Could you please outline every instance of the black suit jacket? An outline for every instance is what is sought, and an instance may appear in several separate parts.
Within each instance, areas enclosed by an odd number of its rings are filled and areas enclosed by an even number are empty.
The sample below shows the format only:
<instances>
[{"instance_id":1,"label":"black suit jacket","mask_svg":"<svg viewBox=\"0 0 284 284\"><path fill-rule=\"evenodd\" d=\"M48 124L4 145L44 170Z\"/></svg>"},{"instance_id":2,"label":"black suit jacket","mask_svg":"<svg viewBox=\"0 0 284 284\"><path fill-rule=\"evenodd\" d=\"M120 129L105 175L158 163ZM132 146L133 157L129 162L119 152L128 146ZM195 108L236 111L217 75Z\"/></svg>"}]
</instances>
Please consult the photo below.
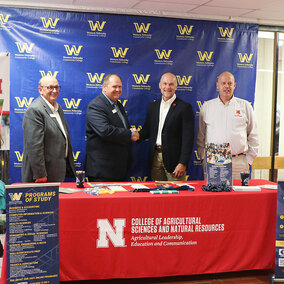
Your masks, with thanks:
<instances>
[{"instance_id":1,"label":"black suit jacket","mask_svg":"<svg viewBox=\"0 0 284 284\"><path fill-rule=\"evenodd\" d=\"M194 117L191 105L177 98L172 104L166 117L162 131L162 146L163 162L168 172L173 172L178 163L181 163L187 166L192 152L194 137ZM152 163L155 149L158 130L161 99L149 104L147 111L146 120L140 133L140 140L150 139L150 144L149 161L151 165Z\"/></svg>"},{"instance_id":2,"label":"black suit jacket","mask_svg":"<svg viewBox=\"0 0 284 284\"><path fill-rule=\"evenodd\" d=\"M86 175L103 180L112 180L117 181L125 179L130 160L131 133L130 129L130 125L123 107L121 103L117 102L118 105L127 125L127 128L125 128L121 119L113 106L102 93L89 103L87 110L86 121L86 133L87 137L85 161L85 166Z\"/></svg>"}]
</instances>

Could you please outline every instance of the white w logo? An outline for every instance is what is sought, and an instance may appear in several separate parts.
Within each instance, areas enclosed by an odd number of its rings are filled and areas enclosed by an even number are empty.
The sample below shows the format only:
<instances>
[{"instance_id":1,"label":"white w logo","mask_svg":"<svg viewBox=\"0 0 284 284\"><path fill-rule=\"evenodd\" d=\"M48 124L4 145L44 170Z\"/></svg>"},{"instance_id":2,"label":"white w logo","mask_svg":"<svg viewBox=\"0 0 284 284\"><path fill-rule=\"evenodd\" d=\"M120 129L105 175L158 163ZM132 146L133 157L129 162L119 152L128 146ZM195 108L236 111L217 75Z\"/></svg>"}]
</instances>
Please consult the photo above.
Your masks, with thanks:
<instances>
[{"instance_id":1,"label":"white w logo","mask_svg":"<svg viewBox=\"0 0 284 284\"><path fill-rule=\"evenodd\" d=\"M140 175L139 177L135 178L137 177L130 177L132 182L146 182L148 177L146 175L142 180L142 178Z\"/></svg>"},{"instance_id":2,"label":"white w logo","mask_svg":"<svg viewBox=\"0 0 284 284\"><path fill-rule=\"evenodd\" d=\"M147 74L145 78L143 74L140 74L139 78L137 74L132 74L136 83L137 84L142 84L140 83L144 84L147 84L148 80L149 80L150 74Z\"/></svg>"},{"instance_id":3,"label":"white w logo","mask_svg":"<svg viewBox=\"0 0 284 284\"><path fill-rule=\"evenodd\" d=\"M189 84L191 80L192 76L187 76L189 77L184 76L181 78L182 77L178 75L176 76L177 78L178 84L181 85L189 85Z\"/></svg>"},{"instance_id":4,"label":"white w logo","mask_svg":"<svg viewBox=\"0 0 284 284\"><path fill-rule=\"evenodd\" d=\"M142 24L140 25L137 23L133 23L137 32L138 33L142 33L140 32L147 33L148 33L149 28L151 24L152 23L147 23L146 27L144 23L140 23Z\"/></svg>"},{"instance_id":5,"label":"white w logo","mask_svg":"<svg viewBox=\"0 0 284 284\"><path fill-rule=\"evenodd\" d=\"M232 28L229 30L230 29L226 27L224 30L222 27L218 27L219 31L220 31L220 35L223 37L231 37L234 30L234 28Z\"/></svg>"},{"instance_id":6,"label":"white w logo","mask_svg":"<svg viewBox=\"0 0 284 284\"><path fill-rule=\"evenodd\" d=\"M164 58L166 59L170 59L169 58L171 54L172 50L169 50L167 51L163 49L161 52L159 49L155 49L156 54L159 60L160 58L160 60Z\"/></svg>"},{"instance_id":7,"label":"white w logo","mask_svg":"<svg viewBox=\"0 0 284 284\"><path fill-rule=\"evenodd\" d=\"M56 77L58 73L58 71L56 71L52 74L51 70L50 72L49 70L46 74L45 71L41 70L39 71L42 77L49 76L56 78Z\"/></svg>"},{"instance_id":8,"label":"white w logo","mask_svg":"<svg viewBox=\"0 0 284 284\"><path fill-rule=\"evenodd\" d=\"M45 17L41 17L41 18L44 28L49 28L49 27L53 29L56 27L57 23L59 20L59 18L56 18L53 22L53 19L49 18L46 22L46 18Z\"/></svg>"},{"instance_id":9,"label":"white w logo","mask_svg":"<svg viewBox=\"0 0 284 284\"><path fill-rule=\"evenodd\" d=\"M8 20L11 15L7 14L5 18L4 19L4 15L2 14L0 14L0 21L2 25L5 25L6 24Z\"/></svg>"},{"instance_id":10,"label":"white w logo","mask_svg":"<svg viewBox=\"0 0 284 284\"><path fill-rule=\"evenodd\" d=\"M209 55L207 51L205 51L202 55L202 52L201 51L197 51L200 61L205 61L203 60L210 61L213 54L213 52L210 52Z\"/></svg>"},{"instance_id":11,"label":"white w logo","mask_svg":"<svg viewBox=\"0 0 284 284\"><path fill-rule=\"evenodd\" d=\"M187 34L185 35L190 35L192 31L193 26L194 27L192 24L189 28L187 25L184 25L182 28L182 25L177 25L178 28L181 35Z\"/></svg>"},{"instance_id":12,"label":"white w logo","mask_svg":"<svg viewBox=\"0 0 284 284\"><path fill-rule=\"evenodd\" d=\"M91 20L87 21L89 22L90 28L93 32L94 31L98 30L100 32L103 30L104 26L106 23L106 21L104 21L101 23L98 21L97 20L94 25L94 22Z\"/></svg>"},{"instance_id":13,"label":"white w logo","mask_svg":"<svg viewBox=\"0 0 284 284\"><path fill-rule=\"evenodd\" d=\"M125 57L127 52L129 48L125 48L124 51L121 47L117 50L115 47L111 47L114 57L117 57L115 58L119 57L123 58Z\"/></svg>"},{"instance_id":14,"label":"white w logo","mask_svg":"<svg viewBox=\"0 0 284 284\"><path fill-rule=\"evenodd\" d=\"M76 56L78 56L80 53L83 46L81 44L78 48L74 45L73 44L71 48L70 49L69 45L64 45L65 48L68 55L68 56L72 56L74 54Z\"/></svg>"},{"instance_id":15,"label":"white w logo","mask_svg":"<svg viewBox=\"0 0 284 284\"><path fill-rule=\"evenodd\" d=\"M31 43L29 46L28 43L25 43L21 44L20 42L16 42L17 47L20 53L25 53L23 52L30 53L32 52L32 49L34 45L34 43Z\"/></svg>"},{"instance_id":16,"label":"white w logo","mask_svg":"<svg viewBox=\"0 0 284 284\"><path fill-rule=\"evenodd\" d=\"M21 199L22 193L23 192L19 193L9 193L9 196L12 201L16 201L14 200L19 201Z\"/></svg>"},{"instance_id":17,"label":"white w logo","mask_svg":"<svg viewBox=\"0 0 284 284\"><path fill-rule=\"evenodd\" d=\"M93 76L91 73L86 73L88 76L90 82L93 83L97 82L98 83L102 83L103 78L105 74L106 73L101 73L100 75L97 73L96 72Z\"/></svg>"},{"instance_id":18,"label":"white w logo","mask_svg":"<svg viewBox=\"0 0 284 284\"><path fill-rule=\"evenodd\" d=\"M74 98L73 97L70 101L66 98L63 98L64 101L66 106L68 109L72 108L76 109L78 108L80 103L82 99L78 99L76 102Z\"/></svg>"},{"instance_id":19,"label":"white w logo","mask_svg":"<svg viewBox=\"0 0 284 284\"><path fill-rule=\"evenodd\" d=\"M22 154L18 151L14 151L17 158L18 162L22 162L23 160L23 154Z\"/></svg>"},{"instance_id":20,"label":"white w logo","mask_svg":"<svg viewBox=\"0 0 284 284\"><path fill-rule=\"evenodd\" d=\"M34 98L32 97L29 98L29 100L25 97L23 97L22 101L20 97L15 97L16 100L18 105L20 108L27 107L31 104Z\"/></svg>"},{"instance_id":21,"label":"white w logo","mask_svg":"<svg viewBox=\"0 0 284 284\"><path fill-rule=\"evenodd\" d=\"M250 63L253 55L253 53L251 53L248 57L248 55L246 52L243 56L242 53L238 53L239 59L241 63L247 62L245 63Z\"/></svg>"}]
</instances>

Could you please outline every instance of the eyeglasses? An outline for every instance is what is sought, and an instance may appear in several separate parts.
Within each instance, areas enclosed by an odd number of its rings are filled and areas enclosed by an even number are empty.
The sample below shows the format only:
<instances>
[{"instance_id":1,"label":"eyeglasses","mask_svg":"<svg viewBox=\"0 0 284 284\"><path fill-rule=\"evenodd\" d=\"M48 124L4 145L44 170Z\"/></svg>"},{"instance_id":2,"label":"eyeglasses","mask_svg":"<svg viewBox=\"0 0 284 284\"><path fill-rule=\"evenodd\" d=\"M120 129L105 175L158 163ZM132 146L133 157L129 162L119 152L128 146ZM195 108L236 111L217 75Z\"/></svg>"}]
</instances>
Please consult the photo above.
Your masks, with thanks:
<instances>
[{"instance_id":1,"label":"eyeglasses","mask_svg":"<svg viewBox=\"0 0 284 284\"><path fill-rule=\"evenodd\" d=\"M53 91L55 88L55 91L57 91L61 89L61 86L40 86L43 87L47 87L45 88L49 91Z\"/></svg>"}]
</instances>

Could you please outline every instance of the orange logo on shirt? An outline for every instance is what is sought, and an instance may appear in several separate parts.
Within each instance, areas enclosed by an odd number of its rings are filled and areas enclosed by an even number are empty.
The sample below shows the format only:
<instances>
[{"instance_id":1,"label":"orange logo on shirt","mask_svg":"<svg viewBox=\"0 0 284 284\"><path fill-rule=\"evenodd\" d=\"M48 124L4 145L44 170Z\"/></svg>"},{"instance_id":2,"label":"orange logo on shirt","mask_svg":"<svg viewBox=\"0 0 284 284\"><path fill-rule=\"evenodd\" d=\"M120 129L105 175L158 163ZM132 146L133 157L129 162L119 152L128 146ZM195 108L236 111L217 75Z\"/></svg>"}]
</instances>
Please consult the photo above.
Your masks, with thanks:
<instances>
[{"instance_id":1,"label":"orange logo on shirt","mask_svg":"<svg viewBox=\"0 0 284 284\"><path fill-rule=\"evenodd\" d=\"M241 111L240 110L236 110L235 116L237 117L241 117L242 115L241 116Z\"/></svg>"}]
</instances>

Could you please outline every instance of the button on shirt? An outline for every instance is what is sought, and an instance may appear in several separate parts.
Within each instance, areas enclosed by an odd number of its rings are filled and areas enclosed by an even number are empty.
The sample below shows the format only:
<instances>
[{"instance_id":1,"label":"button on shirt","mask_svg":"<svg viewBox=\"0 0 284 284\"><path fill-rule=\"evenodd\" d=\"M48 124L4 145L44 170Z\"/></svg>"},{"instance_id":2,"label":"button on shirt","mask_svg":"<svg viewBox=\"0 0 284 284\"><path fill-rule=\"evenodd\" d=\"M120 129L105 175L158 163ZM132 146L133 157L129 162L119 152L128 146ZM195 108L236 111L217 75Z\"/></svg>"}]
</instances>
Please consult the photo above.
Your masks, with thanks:
<instances>
[{"instance_id":1,"label":"button on shirt","mask_svg":"<svg viewBox=\"0 0 284 284\"><path fill-rule=\"evenodd\" d=\"M173 97L166 101L164 101L163 97L161 100L159 118L159 123L157 136L156 145L160 146L161 144L162 146L162 131L166 117L171 106L171 105L176 98L176 96L174 93Z\"/></svg>"},{"instance_id":2,"label":"button on shirt","mask_svg":"<svg viewBox=\"0 0 284 284\"><path fill-rule=\"evenodd\" d=\"M53 114L53 117L55 117L59 125L61 130L65 137L66 141L66 148L65 157L69 156L68 155L68 141L66 133L59 114L58 109L59 108L57 103L55 103L55 106L54 106L47 101L43 96L41 96L47 104L51 110Z\"/></svg>"},{"instance_id":3,"label":"button on shirt","mask_svg":"<svg viewBox=\"0 0 284 284\"><path fill-rule=\"evenodd\" d=\"M212 143L219 144L226 143L230 143L230 147L233 155L246 154L247 162L251 165L253 160L257 155L259 144L258 140L257 127L252 106L245 100L233 96L231 100L225 104L218 98L205 102L200 111L199 126L197 137L197 144L199 157L203 160L205 156L205 143Z\"/></svg>"}]
</instances>

